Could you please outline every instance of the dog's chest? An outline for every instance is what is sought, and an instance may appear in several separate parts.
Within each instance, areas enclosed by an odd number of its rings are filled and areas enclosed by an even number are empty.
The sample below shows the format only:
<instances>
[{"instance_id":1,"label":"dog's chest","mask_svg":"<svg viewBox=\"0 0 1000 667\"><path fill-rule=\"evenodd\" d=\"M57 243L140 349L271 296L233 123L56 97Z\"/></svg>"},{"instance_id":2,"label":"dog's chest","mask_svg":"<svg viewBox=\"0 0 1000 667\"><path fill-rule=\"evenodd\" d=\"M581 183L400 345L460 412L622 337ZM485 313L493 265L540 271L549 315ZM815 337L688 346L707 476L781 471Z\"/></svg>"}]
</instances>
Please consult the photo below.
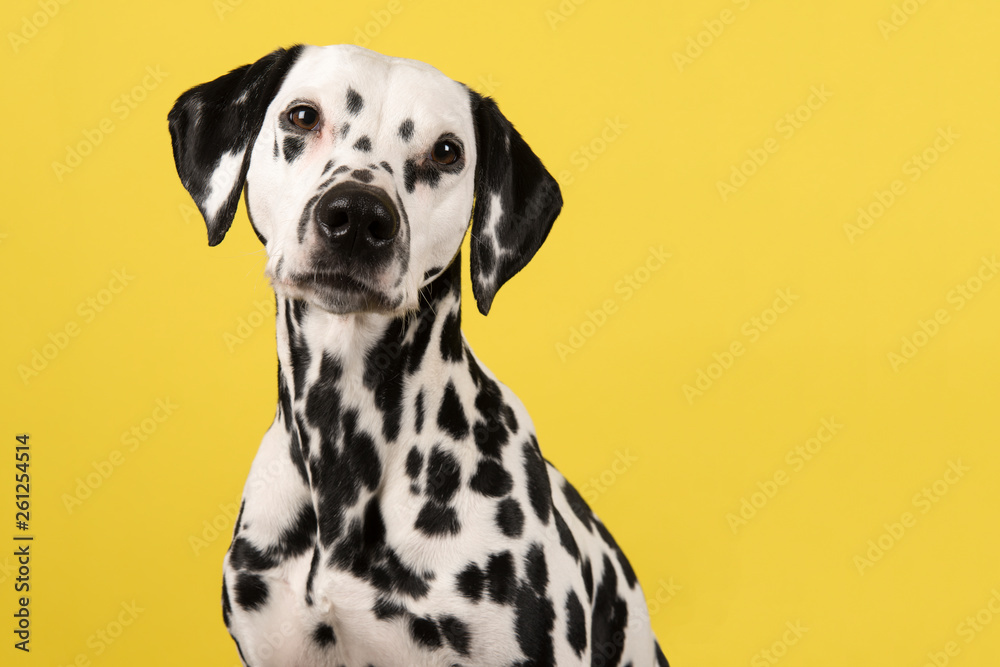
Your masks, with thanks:
<instances>
[{"instance_id":1,"label":"dog's chest","mask_svg":"<svg viewBox=\"0 0 1000 667\"><path fill-rule=\"evenodd\" d=\"M516 397L481 370L467 371L474 360L463 361L445 382L422 382L416 373L393 396L394 413L380 408L379 391L345 391L340 372L330 366L301 381L298 400L283 396L276 421L265 437L248 478L241 515L225 567L230 627L248 664L303 665L400 665L509 664L522 658L524 637L537 633L552 639L557 607L569 591L587 600L577 561L563 545L553 515L549 470L539 453L529 417Z\"/></svg>"}]
</instances>

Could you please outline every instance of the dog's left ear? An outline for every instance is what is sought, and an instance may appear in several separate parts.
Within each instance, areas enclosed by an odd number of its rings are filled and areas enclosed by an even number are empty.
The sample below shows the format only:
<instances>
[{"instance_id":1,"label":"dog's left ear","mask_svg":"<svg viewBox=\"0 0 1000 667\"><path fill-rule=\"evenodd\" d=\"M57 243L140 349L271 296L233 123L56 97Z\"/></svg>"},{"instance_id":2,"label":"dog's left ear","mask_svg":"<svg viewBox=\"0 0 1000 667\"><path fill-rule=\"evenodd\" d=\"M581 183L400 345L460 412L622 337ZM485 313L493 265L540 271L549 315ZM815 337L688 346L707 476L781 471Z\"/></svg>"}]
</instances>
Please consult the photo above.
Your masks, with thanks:
<instances>
[{"instance_id":1,"label":"dog's left ear","mask_svg":"<svg viewBox=\"0 0 1000 667\"><path fill-rule=\"evenodd\" d=\"M192 88L179 97L168 115L175 164L182 183L195 201L207 224L209 245L214 246L221 242L233 221L249 167L253 144L262 126L266 110L303 47L298 45L288 49L278 49L252 64L246 65L212 81Z\"/></svg>"},{"instance_id":2,"label":"dog's left ear","mask_svg":"<svg viewBox=\"0 0 1000 667\"><path fill-rule=\"evenodd\" d=\"M472 112L476 134L477 160L475 175L475 198L471 234L471 275L474 295L481 313L488 314L496 293L502 285L525 266L541 246L562 206L562 198L558 184L507 119L502 114L493 100L470 90Z\"/></svg>"}]
</instances>

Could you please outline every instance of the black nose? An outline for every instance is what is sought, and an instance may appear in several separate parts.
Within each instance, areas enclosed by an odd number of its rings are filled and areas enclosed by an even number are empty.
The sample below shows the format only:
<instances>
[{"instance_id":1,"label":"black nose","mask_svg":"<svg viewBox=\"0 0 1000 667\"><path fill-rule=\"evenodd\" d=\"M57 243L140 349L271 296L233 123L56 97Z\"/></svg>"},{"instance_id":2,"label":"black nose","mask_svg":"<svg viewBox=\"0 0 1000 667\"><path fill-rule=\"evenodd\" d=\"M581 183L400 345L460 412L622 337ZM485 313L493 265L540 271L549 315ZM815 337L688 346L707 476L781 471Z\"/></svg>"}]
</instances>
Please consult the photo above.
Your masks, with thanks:
<instances>
[{"instance_id":1,"label":"black nose","mask_svg":"<svg viewBox=\"0 0 1000 667\"><path fill-rule=\"evenodd\" d=\"M332 188L317 202L315 216L320 234L329 245L353 257L361 258L390 244L397 235L399 227L399 215L387 193L381 189L354 182L346 182Z\"/></svg>"}]
</instances>

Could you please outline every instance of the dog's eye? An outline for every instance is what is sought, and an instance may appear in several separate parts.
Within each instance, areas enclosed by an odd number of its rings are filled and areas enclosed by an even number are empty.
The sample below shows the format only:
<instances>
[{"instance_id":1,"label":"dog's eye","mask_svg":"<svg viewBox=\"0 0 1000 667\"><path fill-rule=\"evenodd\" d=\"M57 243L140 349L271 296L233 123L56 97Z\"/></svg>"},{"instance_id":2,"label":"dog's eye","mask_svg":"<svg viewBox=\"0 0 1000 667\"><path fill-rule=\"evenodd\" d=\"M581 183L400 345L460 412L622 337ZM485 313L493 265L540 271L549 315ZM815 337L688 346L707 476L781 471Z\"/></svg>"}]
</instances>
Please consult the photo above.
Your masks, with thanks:
<instances>
[{"instance_id":1,"label":"dog's eye","mask_svg":"<svg viewBox=\"0 0 1000 667\"><path fill-rule=\"evenodd\" d=\"M459 159L461 152L459 144L454 140L439 140L433 147L430 155L432 160L438 164L447 165L453 164Z\"/></svg>"},{"instance_id":2,"label":"dog's eye","mask_svg":"<svg viewBox=\"0 0 1000 667\"><path fill-rule=\"evenodd\" d=\"M291 123L304 130L310 130L314 129L318 122L319 118L318 112L314 108L304 105L300 105L291 109L288 113L288 118Z\"/></svg>"}]
</instances>

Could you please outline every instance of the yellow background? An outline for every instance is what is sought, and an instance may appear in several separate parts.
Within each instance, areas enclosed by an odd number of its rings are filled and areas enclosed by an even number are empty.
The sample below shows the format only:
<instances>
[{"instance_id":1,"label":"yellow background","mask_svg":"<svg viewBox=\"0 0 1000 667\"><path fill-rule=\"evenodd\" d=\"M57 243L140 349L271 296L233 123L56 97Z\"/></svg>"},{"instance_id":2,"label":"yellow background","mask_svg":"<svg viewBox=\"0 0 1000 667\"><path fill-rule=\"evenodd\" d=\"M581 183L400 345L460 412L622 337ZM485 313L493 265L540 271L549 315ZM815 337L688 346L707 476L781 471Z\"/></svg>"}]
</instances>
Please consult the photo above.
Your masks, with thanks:
<instances>
[{"instance_id":1,"label":"yellow background","mask_svg":"<svg viewBox=\"0 0 1000 667\"><path fill-rule=\"evenodd\" d=\"M4 289L0 515L0 664L236 665L239 660L220 619L220 571L245 473L273 414L276 390L271 291L262 277L263 255L242 211L222 246L209 249L205 231L174 171L165 117L178 94L284 44L361 42L383 53L420 59L493 96L562 184L566 206L546 244L529 267L502 290L488 319L479 316L466 289L465 333L480 357L524 399L537 426L544 453L586 494L632 560L651 602L653 623L672 665L925 665L932 655L953 665L994 665L1000 658L1000 620L987 606L1000 586L998 407L1000 280L975 283L984 260L1000 252L997 212L1000 6L993 2L718 0L624 4L605 0L490 3L420 0L276 3L232 0L161 3L10 0L2 11L4 214L0 223L0 268ZM32 652L13 650L13 445L19 432L30 432L32 449ZM898 181L905 188L864 233L851 239L844 229ZM817 434L824 418L844 426L799 470L786 455ZM38 374L22 379L23 366L71 324L79 327ZM114 472L69 512L65 500L89 474L111 465ZM142 610L110 645L99 639L133 601ZM101 138L68 174L55 170L89 135ZM754 173L724 199L718 188L735 169ZM906 364L891 364L905 337L924 343ZM779 289L798 297L785 313L768 314ZM703 395L685 397L701 371L716 375ZM651 274L641 268L660 246L671 258ZM745 524L733 524L744 500L759 505ZM936 160L914 181L912 155ZM980 288L960 309L952 290ZM935 138L951 129L947 151L934 154ZM131 450L126 434L135 427L147 438ZM177 406L159 423L157 399ZM753 341L754 316L772 324ZM625 277L646 280L632 294L622 287ZM789 135L786 114L807 118ZM945 324L928 324L943 309Z\"/></svg>"}]
</instances>

